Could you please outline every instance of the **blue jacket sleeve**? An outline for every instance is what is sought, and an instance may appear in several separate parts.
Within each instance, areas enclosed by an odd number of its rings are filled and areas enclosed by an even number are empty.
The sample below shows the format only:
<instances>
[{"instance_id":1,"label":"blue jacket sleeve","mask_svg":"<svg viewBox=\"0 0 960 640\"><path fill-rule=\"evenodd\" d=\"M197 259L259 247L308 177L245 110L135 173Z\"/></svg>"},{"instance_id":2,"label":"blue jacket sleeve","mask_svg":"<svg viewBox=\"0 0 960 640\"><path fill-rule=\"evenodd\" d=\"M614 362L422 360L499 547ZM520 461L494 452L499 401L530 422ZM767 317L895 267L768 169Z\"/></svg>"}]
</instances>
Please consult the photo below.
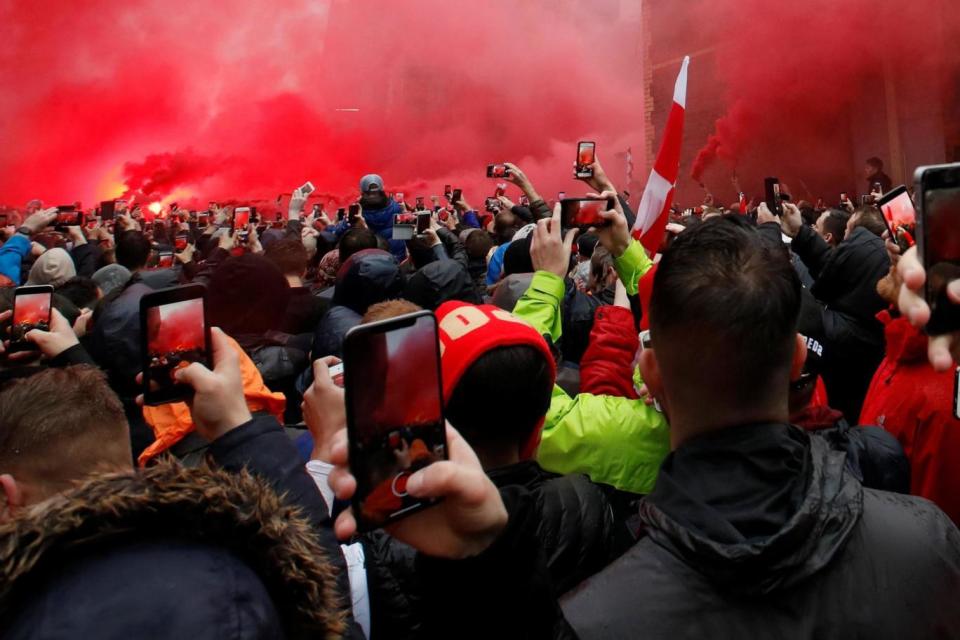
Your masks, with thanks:
<instances>
[{"instance_id":1,"label":"blue jacket sleeve","mask_svg":"<svg viewBox=\"0 0 960 640\"><path fill-rule=\"evenodd\" d=\"M16 234L6 241L0 249L0 274L6 276L12 280L16 286L20 284L21 263L24 257L29 253L31 246L30 240L21 234Z\"/></svg>"},{"instance_id":2,"label":"blue jacket sleeve","mask_svg":"<svg viewBox=\"0 0 960 640\"><path fill-rule=\"evenodd\" d=\"M481 227L479 219L476 212L471 210L464 213L462 220L465 225L470 227L477 228Z\"/></svg>"},{"instance_id":3,"label":"blue jacket sleeve","mask_svg":"<svg viewBox=\"0 0 960 640\"><path fill-rule=\"evenodd\" d=\"M503 264L503 258L507 248L510 243L508 242L497 248L492 255L489 263L486 278L486 285L491 286L499 280Z\"/></svg>"}]
</instances>

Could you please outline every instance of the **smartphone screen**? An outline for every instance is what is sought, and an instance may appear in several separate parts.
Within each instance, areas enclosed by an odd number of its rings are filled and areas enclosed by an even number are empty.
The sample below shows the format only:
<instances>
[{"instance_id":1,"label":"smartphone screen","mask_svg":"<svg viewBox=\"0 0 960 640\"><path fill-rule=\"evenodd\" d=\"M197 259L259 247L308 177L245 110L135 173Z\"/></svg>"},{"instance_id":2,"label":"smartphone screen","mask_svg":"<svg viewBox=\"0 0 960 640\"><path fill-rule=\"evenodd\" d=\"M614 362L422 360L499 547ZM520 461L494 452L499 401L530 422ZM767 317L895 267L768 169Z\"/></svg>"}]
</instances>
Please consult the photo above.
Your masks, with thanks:
<instances>
[{"instance_id":1,"label":"smartphone screen","mask_svg":"<svg viewBox=\"0 0 960 640\"><path fill-rule=\"evenodd\" d=\"M178 234L174 240L174 246L177 251L182 251L187 248L188 240L188 236L184 234Z\"/></svg>"},{"instance_id":2,"label":"smartphone screen","mask_svg":"<svg viewBox=\"0 0 960 640\"><path fill-rule=\"evenodd\" d=\"M342 362L332 366L328 369L331 379L336 386L343 388L344 386L344 366Z\"/></svg>"},{"instance_id":3,"label":"smartphone screen","mask_svg":"<svg viewBox=\"0 0 960 640\"><path fill-rule=\"evenodd\" d=\"M917 168L916 172L921 212L920 252L927 275L925 289L926 299L931 309L931 317L926 329L929 334L938 335L960 329L960 305L953 304L947 297L947 284L953 280L960 278L960 163L956 164Z\"/></svg>"},{"instance_id":4,"label":"smartphone screen","mask_svg":"<svg viewBox=\"0 0 960 640\"><path fill-rule=\"evenodd\" d=\"M901 226L910 226L912 229L916 222L916 213L910 196L905 186L900 186L893 190L882 198L879 202L879 207L888 225L888 229L895 229Z\"/></svg>"},{"instance_id":5,"label":"smartphone screen","mask_svg":"<svg viewBox=\"0 0 960 640\"><path fill-rule=\"evenodd\" d=\"M764 179L765 187L765 201L770 212L777 216L781 216L783 212L779 179L775 177L769 177Z\"/></svg>"},{"instance_id":6,"label":"smartphone screen","mask_svg":"<svg viewBox=\"0 0 960 640\"><path fill-rule=\"evenodd\" d=\"M454 189L452 193L451 200L451 202L458 202L461 200L462 194L462 190L460 189Z\"/></svg>"},{"instance_id":7,"label":"smartphone screen","mask_svg":"<svg viewBox=\"0 0 960 640\"><path fill-rule=\"evenodd\" d=\"M58 215L56 223L57 226L81 226L82 224L83 215L81 211L76 210L76 207L72 205L66 205L62 206L58 206Z\"/></svg>"},{"instance_id":8,"label":"smartphone screen","mask_svg":"<svg viewBox=\"0 0 960 640\"><path fill-rule=\"evenodd\" d=\"M608 224L599 214L603 211L607 211L615 206L609 199L584 198L586 199L565 199L561 201L561 228L575 228L586 229L592 227L602 227Z\"/></svg>"},{"instance_id":9,"label":"smartphone screen","mask_svg":"<svg viewBox=\"0 0 960 640\"><path fill-rule=\"evenodd\" d=\"M304 197L312 193L315 189L314 185L309 180L303 185L302 185L299 190Z\"/></svg>"},{"instance_id":10,"label":"smartphone screen","mask_svg":"<svg viewBox=\"0 0 960 640\"><path fill-rule=\"evenodd\" d=\"M173 254L169 252L160 252L158 255L158 261L157 266L161 269L165 268L169 268L173 266Z\"/></svg>"},{"instance_id":11,"label":"smartphone screen","mask_svg":"<svg viewBox=\"0 0 960 640\"><path fill-rule=\"evenodd\" d=\"M505 164L493 164L487 166L487 178L502 178L507 176L509 171Z\"/></svg>"},{"instance_id":12,"label":"smartphone screen","mask_svg":"<svg viewBox=\"0 0 960 640\"><path fill-rule=\"evenodd\" d=\"M235 209L234 216L234 230L245 229L249 225L251 212L249 208L242 207Z\"/></svg>"},{"instance_id":13,"label":"smartphone screen","mask_svg":"<svg viewBox=\"0 0 960 640\"><path fill-rule=\"evenodd\" d=\"M349 222L352 226L355 222L360 213L360 204L351 204L348 209L349 215Z\"/></svg>"},{"instance_id":14,"label":"smartphone screen","mask_svg":"<svg viewBox=\"0 0 960 640\"><path fill-rule=\"evenodd\" d=\"M406 482L412 473L434 462L448 458L444 425L439 348L436 319L431 312L419 312L381 322L358 326L348 332L343 347L345 371L344 375L351 470L358 483L353 508L362 531L376 528L435 503L412 498L405 490Z\"/></svg>"},{"instance_id":15,"label":"smartphone screen","mask_svg":"<svg viewBox=\"0 0 960 640\"><path fill-rule=\"evenodd\" d=\"M595 160L595 142L589 141L582 141L578 144L576 168L576 177L581 178L588 178L593 176L593 170L591 166Z\"/></svg>"},{"instance_id":16,"label":"smartphone screen","mask_svg":"<svg viewBox=\"0 0 960 640\"><path fill-rule=\"evenodd\" d=\"M53 287L48 285L19 287L15 290L10 349L12 351L33 350L37 348L24 338L29 331L36 329L49 331L51 315Z\"/></svg>"},{"instance_id":17,"label":"smartphone screen","mask_svg":"<svg viewBox=\"0 0 960 640\"><path fill-rule=\"evenodd\" d=\"M192 388L175 382L173 376L176 371L198 361L211 369L212 362L208 327L206 321L204 297L206 289L201 284L156 291L141 298L141 317L144 399L146 404L153 405L187 399L192 395Z\"/></svg>"}]
</instances>

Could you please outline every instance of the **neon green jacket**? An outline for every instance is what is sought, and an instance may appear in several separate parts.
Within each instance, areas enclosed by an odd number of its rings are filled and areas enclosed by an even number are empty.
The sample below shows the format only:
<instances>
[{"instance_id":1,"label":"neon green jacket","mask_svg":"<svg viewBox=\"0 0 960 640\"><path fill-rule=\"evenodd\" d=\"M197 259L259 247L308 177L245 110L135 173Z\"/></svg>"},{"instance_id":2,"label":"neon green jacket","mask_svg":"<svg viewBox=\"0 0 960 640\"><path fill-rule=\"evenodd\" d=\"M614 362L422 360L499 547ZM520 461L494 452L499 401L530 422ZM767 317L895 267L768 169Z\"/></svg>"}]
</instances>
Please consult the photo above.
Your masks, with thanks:
<instances>
[{"instance_id":1,"label":"neon green jacket","mask_svg":"<svg viewBox=\"0 0 960 640\"><path fill-rule=\"evenodd\" d=\"M537 459L543 468L558 473L586 473L595 482L609 484L624 491L646 494L652 490L660 466L670 449L668 426L663 415L643 401L623 397L580 394L572 398L555 385L550 406L546 417ZM564 281L553 273L536 272L529 288L516 305L514 314L557 343L561 335L561 305L564 295ZM652 265L639 243L633 240L627 251L615 261L615 267L629 294L636 294L638 280Z\"/></svg>"}]
</instances>

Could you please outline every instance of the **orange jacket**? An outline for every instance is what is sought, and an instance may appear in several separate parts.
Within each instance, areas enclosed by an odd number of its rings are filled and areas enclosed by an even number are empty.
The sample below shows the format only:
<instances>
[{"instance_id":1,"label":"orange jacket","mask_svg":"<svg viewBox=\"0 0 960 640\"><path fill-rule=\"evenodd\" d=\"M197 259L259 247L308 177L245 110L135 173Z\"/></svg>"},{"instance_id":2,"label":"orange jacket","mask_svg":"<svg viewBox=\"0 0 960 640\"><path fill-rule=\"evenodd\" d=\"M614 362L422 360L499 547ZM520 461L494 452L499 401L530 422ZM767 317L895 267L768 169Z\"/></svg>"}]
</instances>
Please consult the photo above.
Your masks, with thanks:
<instances>
[{"instance_id":1,"label":"orange jacket","mask_svg":"<svg viewBox=\"0 0 960 640\"><path fill-rule=\"evenodd\" d=\"M156 440L140 455L138 462L140 466L145 466L152 458L169 449L194 429L189 407L183 401L152 407L143 407L144 419L154 432ZM245 397L251 412L268 412L282 422L285 405L284 394L271 392L266 386L254 363L233 338L228 338L231 345L238 353Z\"/></svg>"}]
</instances>

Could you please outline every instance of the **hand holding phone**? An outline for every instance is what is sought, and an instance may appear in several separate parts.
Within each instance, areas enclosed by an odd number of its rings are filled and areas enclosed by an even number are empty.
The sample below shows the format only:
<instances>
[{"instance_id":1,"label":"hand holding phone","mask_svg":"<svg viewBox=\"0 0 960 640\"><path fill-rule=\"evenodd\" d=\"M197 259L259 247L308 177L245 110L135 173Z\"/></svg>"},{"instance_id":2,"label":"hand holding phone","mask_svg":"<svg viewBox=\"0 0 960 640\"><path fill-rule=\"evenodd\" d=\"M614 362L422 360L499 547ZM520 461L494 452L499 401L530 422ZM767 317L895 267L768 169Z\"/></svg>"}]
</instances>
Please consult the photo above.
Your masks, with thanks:
<instances>
[{"instance_id":1,"label":"hand holding phone","mask_svg":"<svg viewBox=\"0 0 960 640\"><path fill-rule=\"evenodd\" d=\"M607 198L573 198L560 200L561 218L561 227L565 229L578 229L585 231L590 228L602 228L609 224L601 213L614 208L615 204Z\"/></svg>"},{"instance_id":2,"label":"hand holding phone","mask_svg":"<svg viewBox=\"0 0 960 640\"><path fill-rule=\"evenodd\" d=\"M488 178L507 178L510 174L510 169L504 164L492 164L487 166L486 174Z\"/></svg>"},{"instance_id":3,"label":"hand holding phone","mask_svg":"<svg viewBox=\"0 0 960 640\"><path fill-rule=\"evenodd\" d=\"M765 195L765 202L771 213L778 217L783 215L783 201L781 197L781 186L778 178L774 177L768 177L764 179Z\"/></svg>"},{"instance_id":4,"label":"hand holding phone","mask_svg":"<svg viewBox=\"0 0 960 640\"><path fill-rule=\"evenodd\" d=\"M213 364L211 341L205 306L206 288L201 285L189 285L156 291L142 297L140 303L143 400L146 405L155 405L189 399L194 390L180 379L181 371L196 362L210 368Z\"/></svg>"},{"instance_id":5,"label":"hand holding phone","mask_svg":"<svg viewBox=\"0 0 960 640\"><path fill-rule=\"evenodd\" d=\"M18 287L14 292L13 313L10 344L7 352L29 351L38 349L37 345L26 339L27 334L33 330L49 331L51 326L52 301L53 287L48 285Z\"/></svg>"},{"instance_id":6,"label":"hand holding phone","mask_svg":"<svg viewBox=\"0 0 960 640\"><path fill-rule=\"evenodd\" d=\"M919 208L919 232L917 238L917 248L926 277L924 291L926 303L930 310L930 318L926 325L927 332L932 335L942 335L960 330L960 307L948 293L957 286L955 281L960 278L960 163L955 164L919 167L915 174L916 191Z\"/></svg>"},{"instance_id":7,"label":"hand holding phone","mask_svg":"<svg viewBox=\"0 0 960 640\"><path fill-rule=\"evenodd\" d=\"M303 395L303 418L313 438L314 443L311 459L330 462L331 449L337 435L346 425L346 415L343 372L344 366L341 360L333 355L316 360L313 364L313 382Z\"/></svg>"},{"instance_id":8,"label":"hand holding phone","mask_svg":"<svg viewBox=\"0 0 960 640\"><path fill-rule=\"evenodd\" d=\"M413 474L407 486L409 494L416 498L438 501L434 507L419 512L385 527L390 535L423 553L437 558L460 559L481 553L496 541L507 524L508 516L499 492L484 472L475 452L455 429L447 424L445 433L449 446L449 460L436 463ZM331 451L331 461L335 466L328 479L338 499L347 500L354 498L359 484L352 472L352 461L344 438L345 432L339 431ZM347 540L359 529L353 510L345 510L336 518L335 529L338 539Z\"/></svg>"},{"instance_id":9,"label":"hand holding phone","mask_svg":"<svg viewBox=\"0 0 960 640\"><path fill-rule=\"evenodd\" d=\"M413 473L447 457L447 446L444 428L442 391L437 320L431 312L418 312L379 322L356 326L348 332L344 341L345 384L351 472L357 479L357 491L353 498L354 511L363 530L378 528L434 504L434 500L416 499L406 488Z\"/></svg>"}]
</instances>

